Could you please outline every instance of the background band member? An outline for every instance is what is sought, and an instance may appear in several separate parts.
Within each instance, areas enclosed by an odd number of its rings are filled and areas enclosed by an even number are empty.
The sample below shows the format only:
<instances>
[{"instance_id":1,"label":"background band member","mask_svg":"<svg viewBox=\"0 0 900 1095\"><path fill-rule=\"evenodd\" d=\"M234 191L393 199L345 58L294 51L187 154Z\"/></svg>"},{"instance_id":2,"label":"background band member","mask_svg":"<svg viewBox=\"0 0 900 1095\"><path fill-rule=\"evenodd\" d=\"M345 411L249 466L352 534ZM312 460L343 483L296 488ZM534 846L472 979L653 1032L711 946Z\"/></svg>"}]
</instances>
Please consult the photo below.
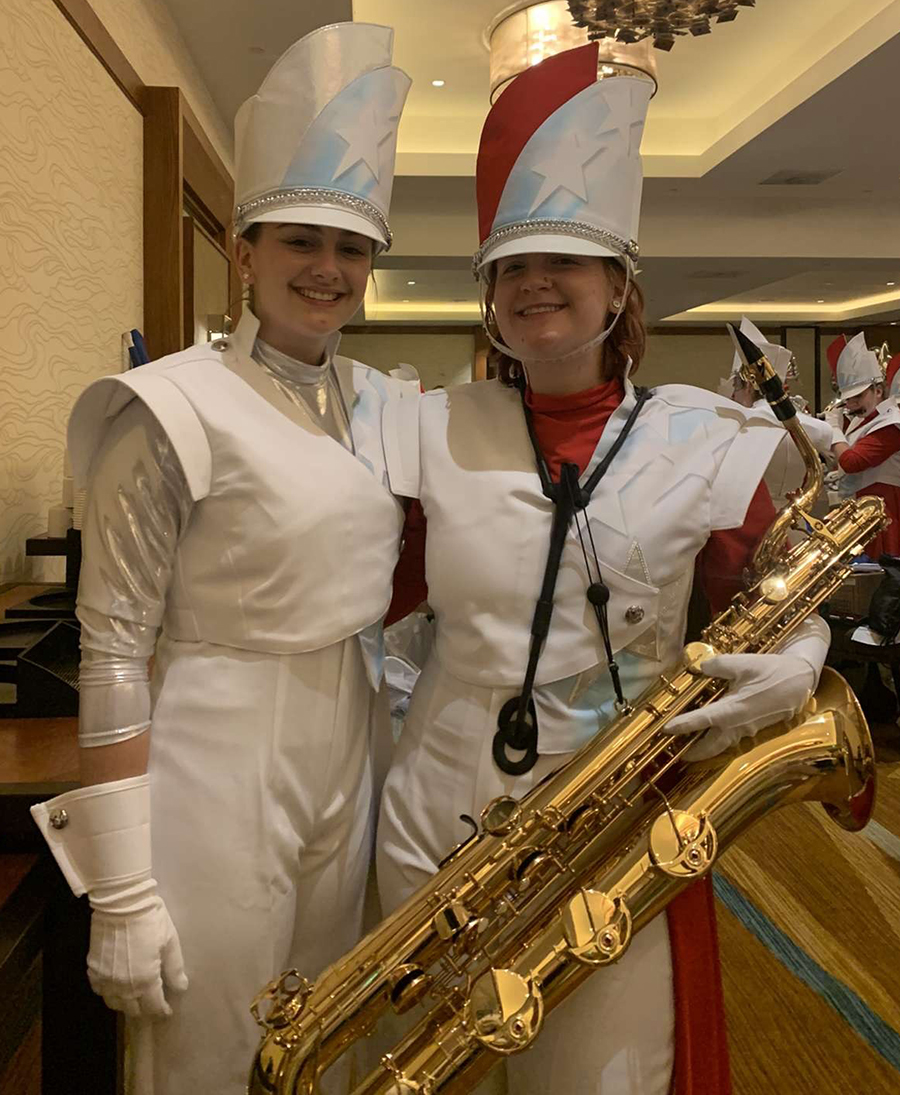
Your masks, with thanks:
<instances>
[{"instance_id":1,"label":"background band member","mask_svg":"<svg viewBox=\"0 0 900 1095\"><path fill-rule=\"evenodd\" d=\"M797 447L786 432L766 469L764 479L776 510L780 512L789 502L788 493L799 489L804 479L805 467ZM833 446L846 440L838 427L804 413L799 413L799 420L816 449L827 458L837 456ZM775 416L767 402L753 385L745 383L741 376L739 356L735 354L730 378L731 398L746 408L775 420ZM744 316L741 321L741 331L762 349L784 384L794 355L788 348L768 342L756 326Z\"/></svg>"},{"instance_id":2,"label":"background band member","mask_svg":"<svg viewBox=\"0 0 900 1095\"><path fill-rule=\"evenodd\" d=\"M410 895L469 831L459 815L475 816L496 795L522 796L610 721L623 697L634 697L680 658L695 561L716 608L775 514L760 478L782 436L766 418L747 419L721 397L684 385L664 385L647 396L631 383L646 341L641 293L634 280L642 173L639 148L651 87L633 76L598 77L598 46L593 44L548 59L516 78L493 106L484 127L476 171L481 247L475 259L486 302L486 331L499 353L500 379L423 395L417 414L400 429L400 458L389 467L395 492L418 498L425 525L424 567L437 630L434 647L416 686L383 797L378 840L379 885L386 913ZM597 975L548 1018L533 1048L505 1063L510 1093L667 1095L674 1074L678 1092L725 1093L729 1088L711 885L702 883L690 889L634 940L621 962ZM708 729L694 755L708 757L801 706L814 686L826 651L825 626L817 619L782 654L716 658L710 670L732 682L726 699L668 724L673 734ZM549 628L542 644L533 640L547 612L534 610L549 577L556 577ZM556 573L548 544L560 527L564 534ZM586 504L568 524L566 507L573 498Z\"/></svg>"},{"instance_id":3,"label":"background band member","mask_svg":"<svg viewBox=\"0 0 900 1095\"><path fill-rule=\"evenodd\" d=\"M93 909L88 970L94 989L134 1021L135 1089L147 1095L239 1095L259 1036L248 1005L265 982L293 965L311 977L358 940L374 819L370 734L380 673L380 621L388 604L403 511L388 489L381 434L383 404L419 390L336 355L340 330L362 303L373 258L391 242L387 222L398 121L410 80L391 64L392 32L386 27L348 23L322 28L291 46L237 116L236 260L252 300L233 336L96 383L80 397L69 426L75 472L90 483L78 604L83 648L80 725L83 787L35 808L35 817L75 893L87 892ZM146 665L159 636L151 686ZM380 127L373 154L371 125Z\"/></svg>"},{"instance_id":4,"label":"background band member","mask_svg":"<svg viewBox=\"0 0 900 1095\"><path fill-rule=\"evenodd\" d=\"M859 333L846 344L837 361L836 378L841 404L825 414L829 424L844 429L846 442L836 446L840 476L837 483L839 493L844 496L876 495L883 498L891 523L864 550L875 561L881 553L900 554L900 411L894 398L886 395L886 383L875 353L866 347L864 333Z\"/></svg>"}]
</instances>

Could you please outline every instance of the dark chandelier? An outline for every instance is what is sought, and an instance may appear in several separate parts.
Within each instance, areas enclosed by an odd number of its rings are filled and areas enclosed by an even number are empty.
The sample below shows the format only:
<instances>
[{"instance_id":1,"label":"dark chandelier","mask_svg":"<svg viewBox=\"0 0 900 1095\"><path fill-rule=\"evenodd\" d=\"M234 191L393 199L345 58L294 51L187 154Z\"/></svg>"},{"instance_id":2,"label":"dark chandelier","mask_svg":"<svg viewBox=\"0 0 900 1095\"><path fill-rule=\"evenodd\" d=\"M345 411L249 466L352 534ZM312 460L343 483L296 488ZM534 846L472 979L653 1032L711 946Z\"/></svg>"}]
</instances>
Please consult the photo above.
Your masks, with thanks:
<instances>
[{"instance_id":1,"label":"dark chandelier","mask_svg":"<svg viewBox=\"0 0 900 1095\"><path fill-rule=\"evenodd\" d=\"M755 0L567 0L575 25L587 29L589 40L613 38L624 44L633 43L652 36L656 48L668 51L674 44L676 36L690 34L696 36L710 33L713 21L720 23L736 20L739 7L755 7Z\"/></svg>"}]
</instances>

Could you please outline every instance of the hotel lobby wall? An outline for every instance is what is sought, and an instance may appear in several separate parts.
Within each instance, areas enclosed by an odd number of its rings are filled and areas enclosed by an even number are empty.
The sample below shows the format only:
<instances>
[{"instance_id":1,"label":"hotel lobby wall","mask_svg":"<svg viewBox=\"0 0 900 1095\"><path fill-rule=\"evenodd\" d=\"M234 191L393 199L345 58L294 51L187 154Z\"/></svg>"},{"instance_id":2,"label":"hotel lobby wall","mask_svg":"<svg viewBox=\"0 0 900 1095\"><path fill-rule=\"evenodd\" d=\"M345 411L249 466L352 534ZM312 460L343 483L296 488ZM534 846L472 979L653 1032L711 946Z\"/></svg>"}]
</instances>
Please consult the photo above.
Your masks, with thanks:
<instances>
[{"instance_id":1,"label":"hotel lobby wall","mask_svg":"<svg viewBox=\"0 0 900 1095\"><path fill-rule=\"evenodd\" d=\"M48 508L61 502L65 429L72 403L90 380L122 368L121 334L135 327L145 329L150 316L145 290L155 284L144 276L144 232L145 192L156 200L146 206L153 216L160 202L144 176L145 111L150 92L174 90L191 116L183 115L185 177L216 215L227 220L231 205L231 138L163 0L1 0L0 7L0 267L0 529L0 580L57 580L64 574L61 560L26 558L25 540L46 530ZM180 190L174 215L181 234Z\"/></svg>"},{"instance_id":2,"label":"hotel lobby wall","mask_svg":"<svg viewBox=\"0 0 900 1095\"><path fill-rule=\"evenodd\" d=\"M0 404L0 581L20 579L54 580L62 575L59 561L26 559L25 539L45 531L48 507L61 503L65 432L69 412L80 391L94 378L121 369L121 333L142 323L142 118L51 0L5 0L0 7L0 183L2 206L0 229Z\"/></svg>"},{"instance_id":3,"label":"hotel lobby wall","mask_svg":"<svg viewBox=\"0 0 900 1095\"><path fill-rule=\"evenodd\" d=\"M426 390L440 386L449 387L471 380L475 349L473 335L469 332L461 333L448 329L447 333L383 333L373 330L345 334L342 339L339 352L386 372L403 362L415 367Z\"/></svg>"}]
</instances>

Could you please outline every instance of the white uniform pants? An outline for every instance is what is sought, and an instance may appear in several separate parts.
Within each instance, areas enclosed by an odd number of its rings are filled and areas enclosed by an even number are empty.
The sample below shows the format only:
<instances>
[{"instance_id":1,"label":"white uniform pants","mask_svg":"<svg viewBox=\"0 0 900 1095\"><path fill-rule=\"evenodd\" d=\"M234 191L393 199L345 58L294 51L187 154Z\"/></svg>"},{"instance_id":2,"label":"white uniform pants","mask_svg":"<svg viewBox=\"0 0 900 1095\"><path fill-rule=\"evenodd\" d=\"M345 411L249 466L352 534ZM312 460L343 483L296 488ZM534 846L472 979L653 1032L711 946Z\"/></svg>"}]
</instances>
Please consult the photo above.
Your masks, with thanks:
<instances>
[{"instance_id":1,"label":"white uniform pants","mask_svg":"<svg viewBox=\"0 0 900 1095\"><path fill-rule=\"evenodd\" d=\"M433 874L439 861L472 830L458 815L465 813L477 819L486 802L503 793L519 798L569 757L542 756L533 770L519 778L505 775L492 763L491 744L500 709L511 693L462 683L441 668L433 655L418 682L383 793L377 843L379 891L386 916ZM610 969L598 971L565 1003L546 1017L544 1028L532 1048L505 1061L509 1095L668 1095L674 1056L674 1010L671 958L665 917L658 917L635 937L622 960ZM503 1091L503 1080L492 1075L482 1090Z\"/></svg>"},{"instance_id":2,"label":"white uniform pants","mask_svg":"<svg viewBox=\"0 0 900 1095\"><path fill-rule=\"evenodd\" d=\"M142 1095L242 1095L261 1033L248 1012L253 996L271 979L292 966L311 979L358 941L372 836L372 780L369 738L374 698L355 638L314 653L281 656L256 654L202 643L160 642L155 679L158 693L153 713L150 763L154 873L179 935L190 985L184 995L170 996L174 1016L133 1031L133 1090Z\"/></svg>"}]
</instances>

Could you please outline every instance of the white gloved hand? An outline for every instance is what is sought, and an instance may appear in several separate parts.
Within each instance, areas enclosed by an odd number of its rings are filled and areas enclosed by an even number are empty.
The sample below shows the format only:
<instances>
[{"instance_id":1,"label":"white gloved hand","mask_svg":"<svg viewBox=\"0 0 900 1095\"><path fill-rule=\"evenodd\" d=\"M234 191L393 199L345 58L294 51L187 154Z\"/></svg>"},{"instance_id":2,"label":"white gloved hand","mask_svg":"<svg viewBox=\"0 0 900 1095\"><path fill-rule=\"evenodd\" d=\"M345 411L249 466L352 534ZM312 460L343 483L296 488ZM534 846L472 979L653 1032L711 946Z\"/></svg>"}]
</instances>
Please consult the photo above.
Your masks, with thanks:
<instances>
[{"instance_id":1,"label":"white gloved hand","mask_svg":"<svg viewBox=\"0 0 900 1095\"><path fill-rule=\"evenodd\" d=\"M824 421L834 430L842 433L845 414L842 407L837 407L826 410L823 414Z\"/></svg>"},{"instance_id":2,"label":"white gloved hand","mask_svg":"<svg viewBox=\"0 0 900 1095\"><path fill-rule=\"evenodd\" d=\"M817 615L808 618L776 654L717 655L703 663L702 670L705 675L730 682L729 690L721 698L700 708L677 716L666 724L664 731L674 735L691 734L706 730L702 738L686 752L685 759L692 761L711 758L764 728L796 714L808 700L815 688L828 651L830 632L824 620Z\"/></svg>"},{"instance_id":3,"label":"white gloved hand","mask_svg":"<svg viewBox=\"0 0 900 1095\"><path fill-rule=\"evenodd\" d=\"M134 1017L158 1017L172 1014L163 989L181 993L188 985L177 934L150 872L149 778L145 775L78 789L32 807L31 812L76 897L87 892L93 911L87 973L92 987L110 1007Z\"/></svg>"}]
</instances>

